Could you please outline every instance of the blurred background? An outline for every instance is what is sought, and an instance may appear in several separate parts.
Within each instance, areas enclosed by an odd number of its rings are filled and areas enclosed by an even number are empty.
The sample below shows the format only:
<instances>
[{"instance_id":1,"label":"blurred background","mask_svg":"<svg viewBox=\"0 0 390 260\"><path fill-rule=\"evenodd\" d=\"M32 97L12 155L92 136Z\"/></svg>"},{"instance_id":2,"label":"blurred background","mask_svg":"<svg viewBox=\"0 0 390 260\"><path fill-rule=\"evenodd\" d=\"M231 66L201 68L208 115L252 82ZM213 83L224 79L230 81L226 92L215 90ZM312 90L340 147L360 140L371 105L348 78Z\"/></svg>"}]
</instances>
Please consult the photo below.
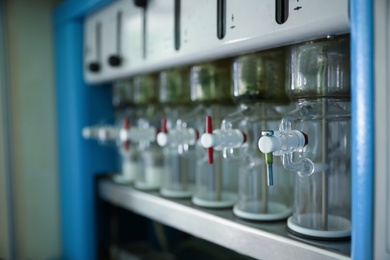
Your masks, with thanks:
<instances>
[{"instance_id":1,"label":"blurred background","mask_svg":"<svg viewBox=\"0 0 390 260\"><path fill-rule=\"evenodd\" d=\"M18 252L19 259L57 259L61 254L60 249L58 183L56 144L55 100L52 10L61 1L57 0L39 0L35 1L21 0L0 0L0 143L0 259L7 258L11 233ZM12 177L12 186L7 185Z\"/></svg>"}]
</instances>

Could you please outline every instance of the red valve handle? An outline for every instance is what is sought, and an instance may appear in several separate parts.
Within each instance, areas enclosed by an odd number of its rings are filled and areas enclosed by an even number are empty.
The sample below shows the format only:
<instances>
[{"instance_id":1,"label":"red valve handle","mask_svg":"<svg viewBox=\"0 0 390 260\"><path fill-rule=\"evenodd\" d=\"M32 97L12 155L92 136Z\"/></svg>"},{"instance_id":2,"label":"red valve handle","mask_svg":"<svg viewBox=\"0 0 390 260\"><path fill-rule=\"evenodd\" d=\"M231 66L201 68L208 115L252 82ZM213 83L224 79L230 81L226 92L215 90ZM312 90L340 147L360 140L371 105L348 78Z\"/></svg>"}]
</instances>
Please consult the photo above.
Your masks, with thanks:
<instances>
[{"instance_id":1,"label":"red valve handle","mask_svg":"<svg viewBox=\"0 0 390 260\"><path fill-rule=\"evenodd\" d=\"M211 116L207 116L206 119L206 133L211 134L212 134L212 120ZM207 148L208 160L209 164L213 164L213 148L211 147L209 148Z\"/></svg>"},{"instance_id":2,"label":"red valve handle","mask_svg":"<svg viewBox=\"0 0 390 260\"><path fill-rule=\"evenodd\" d=\"M127 130L130 128L129 118L128 117L124 117L126 118L123 118L122 125L123 123L123 128ZM123 145L125 150L129 150L130 142L131 141L127 140L123 142Z\"/></svg>"},{"instance_id":3,"label":"red valve handle","mask_svg":"<svg viewBox=\"0 0 390 260\"><path fill-rule=\"evenodd\" d=\"M162 128L161 132L163 133L167 133L168 132L167 129L167 119L162 119L161 126L161 130Z\"/></svg>"}]
</instances>

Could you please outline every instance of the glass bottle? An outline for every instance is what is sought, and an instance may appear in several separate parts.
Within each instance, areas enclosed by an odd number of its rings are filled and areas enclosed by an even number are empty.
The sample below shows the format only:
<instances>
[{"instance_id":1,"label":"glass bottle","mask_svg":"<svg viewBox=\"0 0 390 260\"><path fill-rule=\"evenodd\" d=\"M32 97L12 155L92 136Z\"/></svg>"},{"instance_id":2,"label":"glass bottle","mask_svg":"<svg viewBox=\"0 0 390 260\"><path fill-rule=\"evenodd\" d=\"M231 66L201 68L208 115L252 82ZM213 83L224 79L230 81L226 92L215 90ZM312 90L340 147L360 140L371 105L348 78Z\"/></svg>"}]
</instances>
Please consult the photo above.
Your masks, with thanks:
<instances>
[{"instance_id":1,"label":"glass bottle","mask_svg":"<svg viewBox=\"0 0 390 260\"><path fill-rule=\"evenodd\" d=\"M232 102L231 83L231 73L230 60L224 60L211 63L196 65L191 68L190 76L191 92L191 100L199 104L194 112L182 118L180 123L182 127L193 127L196 131L198 137L204 132L206 128L212 125L220 125L223 118L235 109ZM237 174L236 165L222 159L222 154L218 151L209 151L207 153L198 140L194 147L197 158L195 170L195 178L196 184L192 202L196 205L204 207L215 208L230 207L237 201ZM204 120L208 116L208 123Z\"/></svg>"},{"instance_id":2,"label":"glass bottle","mask_svg":"<svg viewBox=\"0 0 390 260\"><path fill-rule=\"evenodd\" d=\"M254 220L274 220L286 218L291 214L291 206L292 180L283 168L281 163L276 163L274 173L275 185L268 186L266 170L262 154L257 147L257 142L261 135L261 128L271 128L277 126L282 116L288 109L288 100L284 90L285 80L285 50L280 48L261 52L243 55L234 59L232 66L232 88L235 102L240 106L239 110L225 117L219 129L215 129L212 134L203 134L202 139L203 147L209 147L208 142L216 150L220 150L227 161L238 163L239 198L233 210L236 215L242 218Z\"/></svg>"},{"instance_id":3,"label":"glass bottle","mask_svg":"<svg viewBox=\"0 0 390 260\"><path fill-rule=\"evenodd\" d=\"M179 68L162 71L159 75L159 100L164 108L164 118L162 121L161 131L157 136L157 143L163 148L164 162L164 171L160 193L163 196L173 198L186 198L191 196L193 191L188 174L188 158L181 156L178 148L173 140L167 140L170 138L177 139L176 128L176 121L183 115L189 112L191 100L190 99L189 74L189 69L184 67L183 68Z\"/></svg>"},{"instance_id":4,"label":"glass bottle","mask_svg":"<svg viewBox=\"0 0 390 260\"><path fill-rule=\"evenodd\" d=\"M130 184L134 179L135 174L138 170L138 163L136 147L130 145L129 141L122 142L119 137L119 134L122 128L126 128L136 123L132 91L131 80L125 79L113 83L113 100L112 98L113 105L116 110L113 120L109 120L98 124L97 125L83 128L83 137L87 139L96 139L100 144L116 147L120 156L120 172L112 177L114 182L122 184Z\"/></svg>"},{"instance_id":5,"label":"glass bottle","mask_svg":"<svg viewBox=\"0 0 390 260\"><path fill-rule=\"evenodd\" d=\"M128 129L131 127L136 125L137 119L137 110L134 104L133 99L133 89L131 80L123 80L116 82L113 86L113 105L116 109L118 116L117 115L116 125L120 133L120 129ZM139 161L137 151L137 147L133 145L128 141L121 142L118 134L116 142L118 151L120 155L121 167L121 173L113 176L113 181L117 183L130 183L134 181L136 173L139 171Z\"/></svg>"},{"instance_id":6,"label":"glass bottle","mask_svg":"<svg viewBox=\"0 0 390 260\"><path fill-rule=\"evenodd\" d=\"M156 142L156 136L160 126L160 119L162 116L161 107L158 103L158 99L157 76L153 74L134 76L132 86L133 86L134 104L138 107L137 112L138 113L136 126L128 129L121 129L120 136L122 142L128 142L136 144L140 163L139 170L135 176L134 187L141 190L154 190L160 187L164 170L163 165L163 157L161 149Z\"/></svg>"},{"instance_id":7,"label":"glass bottle","mask_svg":"<svg viewBox=\"0 0 390 260\"><path fill-rule=\"evenodd\" d=\"M334 38L297 44L290 48L289 62L291 71L289 88L287 92L291 99L295 100L296 109L285 115L282 120L278 131L264 131L264 135L259 142L259 148L267 154L266 159L268 164L274 155L281 156L284 167L288 170L296 172L293 214L288 220L288 229L295 233L311 237L327 239L342 239L350 236L351 199L350 150L350 88L349 39L346 35Z\"/></svg>"}]
</instances>

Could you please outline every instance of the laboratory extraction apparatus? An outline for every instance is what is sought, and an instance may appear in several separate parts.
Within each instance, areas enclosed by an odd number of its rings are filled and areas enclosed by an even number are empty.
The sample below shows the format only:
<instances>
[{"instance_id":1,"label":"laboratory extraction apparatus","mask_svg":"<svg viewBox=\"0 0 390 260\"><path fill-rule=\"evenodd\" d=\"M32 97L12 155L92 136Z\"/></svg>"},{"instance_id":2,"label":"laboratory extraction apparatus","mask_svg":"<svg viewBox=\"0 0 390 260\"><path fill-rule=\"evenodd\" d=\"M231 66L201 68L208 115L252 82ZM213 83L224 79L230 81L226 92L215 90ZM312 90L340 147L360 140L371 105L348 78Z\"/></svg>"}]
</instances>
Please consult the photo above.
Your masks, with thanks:
<instances>
[{"instance_id":1,"label":"laboratory extraction apparatus","mask_svg":"<svg viewBox=\"0 0 390 260\"><path fill-rule=\"evenodd\" d=\"M390 122L390 94L386 87L390 82L390 34L386 29L390 23L390 5L387 1L351 0L282 0L268 1L246 0L92 0L74 1L68 0L59 5L55 12L56 75L62 235L62 250L64 259L120 259L123 255L157 259L180 259L190 255L201 257L210 252L216 258L232 254L241 259L390 259L390 203L386 198L390 189L389 158L390 141L387 132ZM133 240L137 236L152 244L159 244L155 252ZM196 238L208 244L200 247L189 246L188 238Z\"/></svg>"}]
</instances>

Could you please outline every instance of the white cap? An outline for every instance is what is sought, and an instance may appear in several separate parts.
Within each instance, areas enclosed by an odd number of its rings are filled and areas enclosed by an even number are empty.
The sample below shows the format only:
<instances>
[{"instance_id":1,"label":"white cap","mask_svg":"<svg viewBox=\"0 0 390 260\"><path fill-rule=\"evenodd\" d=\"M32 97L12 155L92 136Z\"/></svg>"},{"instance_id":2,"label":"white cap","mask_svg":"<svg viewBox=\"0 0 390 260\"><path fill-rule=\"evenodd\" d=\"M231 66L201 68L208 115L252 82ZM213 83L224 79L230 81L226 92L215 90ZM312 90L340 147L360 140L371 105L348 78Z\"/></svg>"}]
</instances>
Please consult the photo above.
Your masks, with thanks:
<instances>
[{"instance_id":1,"label":"white cap","mask_svg":"<svg viewBox=\"0 0 390 260\"><path fill-rule=\"evenodd\" d=\"M126 129L121 129L119 135L120 139L122 142L127 141L128 141L128 130Z\"/></svg>"},{"instance_id":2,"label":"white cap","mask_svg":"<svg viewBox=\"0 0 390 260\"><path fill-rule=\"evenodd\" d=\"M92 136L92 132L93 132L91 127L84 127L82 130L82 134L83 138L88 139L90 139Z\"/></svg>"},{"instance_id":3,"label":"white cap","mask_svg":"<svg viewBox=\"0 0 390 260\"><path fill-rule=\"evenodd\" d=\"M213 134L208 133L204 133L201 138L201 143L204 148L210 148L216 146L217 139L215 135Z\"/></svg>"},{"instance_id":4,"label":"white cap","mask_svg":"<svg viewBox=\"0 0 390 260\"><path fill-rule=\"evenodd\" d=\"M167 145L169 140L168 134L166 133L164 133L160 132L159 134L158 132L157 139L157 143L161 146L163 147Z\"/></svg>"},{"instance_id":5,"label":"white cap","mask_svg":"<svg viewBox=\"0 0 390 260\"><path fill-rule=\"evenodd\" d=\"M281 142L279 138L275 136L262 136L258 142L258 146L262 153L269 153L274 152L280 150L281 146Z\"/></svg>"}]
</instances>

